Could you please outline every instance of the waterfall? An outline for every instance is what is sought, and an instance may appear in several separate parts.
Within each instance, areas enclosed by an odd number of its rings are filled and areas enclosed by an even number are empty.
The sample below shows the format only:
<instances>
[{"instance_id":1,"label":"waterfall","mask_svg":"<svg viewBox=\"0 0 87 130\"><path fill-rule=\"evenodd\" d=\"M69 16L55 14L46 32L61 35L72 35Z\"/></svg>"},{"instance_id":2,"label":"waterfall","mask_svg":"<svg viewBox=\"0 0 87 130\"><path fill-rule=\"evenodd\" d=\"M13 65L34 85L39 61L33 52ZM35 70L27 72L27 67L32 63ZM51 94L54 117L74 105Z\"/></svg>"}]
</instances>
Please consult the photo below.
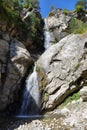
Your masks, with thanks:
<instances>
[{"instance_id":1,"label":"waterfall","mask_svg":"<svg viewBox=\"0 0 87 130\"><path fill-rule=\"evenodd\" d=\"M19 116L35 115L39 114L40 106L40 94L38 84L38 78L36 70L36 65L35 63L34 69L31 75L30 74L26 81L26 86L23 93L23 97L21 107ZM48 26L47 19L45 19L45 30L44 34L45 36L45 40L44 44L45 50L47 49L51 46L50 41L50 35Z\"/></svg>"},{"instance_id":2,"label":"waterfall","mask_svg":"<svg viewBox=\"0 0 87 130\"><path fill-rule=\"evenodd\" d=\"M45 23L45 30L44 34L45 38L44 47L46 51L51 45L50 40L51 39L49 31L47 18L46 17L44 21Z\"/></svg>"},{"instance_id":3,"label":"waterfall","mask_svg":"<svg viewBox=\"0 0 87 130\"><path fill-rule=\"evenodd\" d=\"M38 78L36 70L36 65L35 63L34 69L31 75L30 74L26 81L26 87L23 94L23 98L20 112L20 115L33 115L38 114L38 113L40 106L40 97L38 83Z\"/></svg>"}]
</instances>

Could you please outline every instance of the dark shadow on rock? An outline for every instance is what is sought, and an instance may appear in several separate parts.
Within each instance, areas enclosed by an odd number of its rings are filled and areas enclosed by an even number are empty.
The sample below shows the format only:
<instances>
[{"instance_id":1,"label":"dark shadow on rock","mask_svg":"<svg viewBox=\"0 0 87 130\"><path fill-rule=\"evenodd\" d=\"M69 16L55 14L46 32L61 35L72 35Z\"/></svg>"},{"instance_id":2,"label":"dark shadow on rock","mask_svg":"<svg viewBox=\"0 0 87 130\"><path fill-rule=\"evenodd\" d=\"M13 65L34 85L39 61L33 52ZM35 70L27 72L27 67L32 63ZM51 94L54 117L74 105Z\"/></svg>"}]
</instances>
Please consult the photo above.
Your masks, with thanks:
<instances>
[{"instance_id":1,"label":"dark shadow on rock","mask_svg":"<svg viewBox=\"0 0 87 130\"><path fill-rule=\"evenodd\" d=\"M30 97L30 102L25 112L24 111L22 115L18 114L21 112L20 111L22 103L22 102L21 100L20 106L18 111L16 110L18 113L19 111L19 113L16 114L18 115L14 115L15 112L14 112L12 116L12 113L8 114L9 115L0 116L0 130L12 130L16 129L20 127L20 125L24 125L26 122L27 124L34 120L38 119L42 119L43 117L43 115L40 115L40 108L39 108L31 95L29 95ZM19 108L15 108L17 109ZM26 107L26 104L25 105Z\"/></svg>"},{"instance_id":2,"label":"dark shadow on rock","mask_svg":"<svg viewBox=\"0 0 87 130\"><path fill-rule=\"evenodd\" d=\"M11 61L11 56L11 52L9 52L9 57L7 66L7 70L5 70L9 72L7 75L6 73L6 80L3 82L7 82L6 81L10 83L10 89L11 87L10 91L12 91L11 94L13 95L12 102L8 104L8 106L4 109L6 110L1 111L0 114L0 130L14 130L14 129L19 127L20 125L25 124L25 122L29 123L29 122L34 119L43 118L40 116L35 116L34 118L34 115L40 114L40 107L39 109L35 101L32 96L32 95L29 94L31 100L30 103L27 108L26 113L23 114L26 115L24 114L29 115L31 115L31 119L28 118L30 117L24 118L17 118L16 115L19 115L20 109L22 102L23 89L24 89L26 77L29 75L32 68L33 63L30 60L29 66L26 70L26 73L23 75L21 75L19 70L15 64L15 63ZM19 75L19 77L14 84L12 84L10 79L8 78L10 74L9 73L11 73L13 71L15 75L15 71L18 77ZM28 62L25 60L26 61L22 60L21 61L21 57L18 59L20 64L23 64L23 62ZM16 49L14 51L14 55L12 55L14 57L16 54ZM13 45L14 44L14 48L16 48L15 46L16 46L14 41ZM10 95L8 95L9 97L10 100ZM26 64L25 67L27 67ZM10 68L9 66L10 63ZM21 87L18 86L20 85ZM32 116L33 114L33 118Z\"/></svg>"},{"instance_id":3,"label":"dark shadow on rock","mask_svg":"<svg viewBox=\"0 0 87 130\"><path fill-rule=\"evenodd\" d=\"M22 125L26 123L30 123L32 120L33 119L24 118L20 119L22 118L10 118L12 117L8 118L7 117L5 118L0 118L0 130L13 130L18 128L18 126L19 128L21 124Z\"/></svg>"}]
</instances>

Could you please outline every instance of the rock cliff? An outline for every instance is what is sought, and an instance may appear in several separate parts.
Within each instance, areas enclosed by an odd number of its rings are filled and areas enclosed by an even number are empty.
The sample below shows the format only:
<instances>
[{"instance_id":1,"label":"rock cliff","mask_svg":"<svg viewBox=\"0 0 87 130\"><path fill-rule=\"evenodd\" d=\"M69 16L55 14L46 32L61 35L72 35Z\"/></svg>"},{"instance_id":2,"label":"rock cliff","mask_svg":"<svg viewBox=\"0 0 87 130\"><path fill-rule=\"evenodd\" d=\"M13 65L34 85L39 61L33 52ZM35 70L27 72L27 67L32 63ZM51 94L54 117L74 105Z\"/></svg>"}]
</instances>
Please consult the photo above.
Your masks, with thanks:
<instances>
[{"instance_id":1,"label":"rock cliff","mask_svg":"<svg viewBox=\"0 0 87 130\"><path fill-rule=\"evenodd\" d=\"M20 11L18 11L14 9L14 12L10 7L4 6L3 5L3 0L1 4L0 2L0 44L0 111L4 110L11 104L18 100L19 96L20 98L19 92L21 89L22 80L25 79L26 81L26 77L29 73L31 68L30 68L33 62L33 59L31 58L31 54L38 54L43 52L44 48L44 33L43 29L44 27L44 23L39 11L32 7L31 10L28 8L24 8L22 7ZM19 99L20 101L21 99L21 98Z\"/></svg>"},{"instance_id":2,"label":"rock cliff","mask_svg":"<svg viewBox=\"0 0 87 130\"><path fill-rule=\"evenodd\" d=\"M87 19L86 12L79 12L73 11L63 10L59 8L57 9L56 9L50 12L46 19L47 19L48 23L48 26L51 37L51 43L54 44L56 43L63 38L68 35L72 33L79 34L79 33L83 33L84 24L85 25L85 29L84 29L85 31L84 32L86 32L86 27L85 22L86 24ZM79 16L80 15L82 16Z\"/></svg>"},{"instance_id":3,"label":"rock cliff","mask_svg":"<svg viewBox=\"0 0 87 130\"><path fill-rule=\"evenodd\" d=\"M67 35L69 34L66 32L67 27L68 29L69 22L71 18L71 16L70 15L66 15L62 12L64 11L60 9L57 9L49 13L48 18L47 16L48 25L51 37L51 42L54 43L58 42L58 41Z\"/></svg>"},{"instance_id":4,"label":"rock cliff","mask_svg":"<svg viewBox=\"0 0 87 130\"><path fill-rule=\"evenodd\" d=\"M18 92L20 88L22 79L25 75L28 68L32 63L32 59L29 53L24 46L23 43L20 42L15 39L10 37L8 34L1 32L0 33L0 110L4 110L8 105L14 102L15 98L17 98Z\"/></svg>"},{"instance_id":5,"label":"rock cliff","mask_svg":"<svg viewBox=\"0 0 87 130\"><path fill-rule=\"evenodd\" d=\"M0 10L1 14L0 15L0 30L4 32L9 34L10 36L14 37L18 40L22 42L29 52L36 54L34 53L40 53L44 51L44 29L43 31L44 26L44 22L41 16L40 12L37 11L33 9L30 12L28 9L24 8L20 11L20 14L21 15L13 13L16 15L9 14L5 14L1 8Z\"/></svg>"},{"instance_id":6,"label":"rock cliff","mask_svg":"<svg viewBox=\"0 0 87 130\"><path fill-rule=\"evenodd\" d=\"M66 31L72 18L77 19L77 13L73 12L68 13L68 15L65 14L63 10L59 9L55 9L57 10L52 11L46 19L47 20L48 30L46 31L49 31L51 36L51 43L58 43L54 45L53 45L43 54L42 54L37 62L37 69L39 82L39 86L41 94L41 99L42 109L48 110L52 110L55 108L65 100L68 96L77 91L80 90L80 93L84 101L87 101L86 91L87 83L87 41L86 34L84 35L79 35L74 34L68 35L69 33ZM22 80L25 76L27 72L28 68L28 67L32 65L33 61L29 53L33 54L37 54L35 53L41 54L41 53L44 49L43 45L44 39L43 31L44 23L39 12L38 12L33 9L31 11L29 10L24 9L22 13L21 11L19 22L15 24L12 21L10 25L7 21L4 21L3 23L3 19L0 19L0 74L0 110L4 110L9 104L13 103L15 99L19 96L17 91L20 91L21 83ZM34 20L34 25L30 25L29 21L31 21ZM30 35L32 34L36 34L34 36Z\"/></svg>"},{"instance_id":7,"label":"rock cliff","mask_svg":"<svg viewBox=\"0 0 87 130\"><path fill-rule=\"evenodd\" d=\"M87 38L83 37L83 35L79 35L71 34L61 40L56 44L50 47L39 59L37 63L38 64L38 68L40 87L42 90L42 99L43 109L53 110L54 108L64 101L64 99L72 93L75 92L81 88L85 86L87 86ZM44 95L43 93L44 91Z\"/></svg>"}]
</instances>

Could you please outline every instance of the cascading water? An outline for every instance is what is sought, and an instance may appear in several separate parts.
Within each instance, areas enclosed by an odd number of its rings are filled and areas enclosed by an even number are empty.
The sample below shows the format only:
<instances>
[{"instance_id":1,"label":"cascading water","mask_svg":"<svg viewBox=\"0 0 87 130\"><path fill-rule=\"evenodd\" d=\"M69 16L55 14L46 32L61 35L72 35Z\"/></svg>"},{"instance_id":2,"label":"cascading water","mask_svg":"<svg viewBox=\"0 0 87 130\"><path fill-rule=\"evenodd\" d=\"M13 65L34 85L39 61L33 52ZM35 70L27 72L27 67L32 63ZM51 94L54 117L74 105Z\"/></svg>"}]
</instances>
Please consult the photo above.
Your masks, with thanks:
<instances>
[{"instance_id":1,"label":"cascading water","mask_svg":"<svg viewBox=\"0 0 87 130\"><path fill-rule=\"evenodd\" d=\"M38 84L38 78L36 70L36 65L35 63L34 69L31 75L27 78L26 83L26 87L23 94L22 105L21 104L20 115L19 113L20 117L23 116L31 115L35 115L39 114L40 106L40 94ZM50 41L50 35L48 26L47 19L45 19L45 30L44 34L45 36L45 40L44 44L45 50L49 48L51 46Z\"/></svg>"},{"instance_id":2,"label":"cascading water","mask_svg":"<svg viewBox=\"0 0 87 130\"><path fill-rule=\"evenodd\" d=\"M40 96L38 84L38 78L36 70L36 64L35 64L33 72L27 79L26 82L26 87L24 91L22 105L21 106L20 115L34 115L38 114L40 106Z\"/></svg>"},{"instance_id":3,"label":"cascading water","mask_svg":"<svg viewBox=\"0 0 87 130\"><path fill-rule=\"evenodd\" d=\"M50 39L51 39L49 31L47 18L44 20L45 24L45 33L44 31L45 40L44 45L46 51L51 45Z\"/></svg>"}]
</instances>

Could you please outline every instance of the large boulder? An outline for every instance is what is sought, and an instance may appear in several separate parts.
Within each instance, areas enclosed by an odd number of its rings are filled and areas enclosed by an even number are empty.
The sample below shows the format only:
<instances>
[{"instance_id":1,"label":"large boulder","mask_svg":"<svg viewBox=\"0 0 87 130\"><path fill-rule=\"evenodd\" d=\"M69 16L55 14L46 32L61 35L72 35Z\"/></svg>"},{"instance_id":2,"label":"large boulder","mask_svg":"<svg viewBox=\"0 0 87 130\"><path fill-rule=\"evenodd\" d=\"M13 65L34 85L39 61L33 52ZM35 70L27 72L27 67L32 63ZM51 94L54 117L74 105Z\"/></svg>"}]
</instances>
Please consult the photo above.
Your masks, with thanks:
<instances>
[{"instance_id":1,"label":"large boulder","mask_svg":"<svg viewBox=\"0 0 87 130\"><path fill-rule=\"evenodd\" d=\"M15 96L18 92L19 88L20 90L21 82L22 78L24 77L29 66L32 62L32 59L29 53L26 49L23 44L15 39L11 39L7 34L0 33L2 34L0 38L0 110L4 110L8 105L9 104L14 102Z\"/></svg>"},{"instance_id":2,"label":"large boulder","mask_svg":"<svg viewBox=\"0 0 87 130\"><path fill-rule=\"evenodd\" d=\"M39 79L39 85L41 90L42 96L42 103L43 109L46 109L51 110L55 108L58 105L63 102L64 99L72 93L79 90L81 88L85 85L86 87L87 85L87 38L86 38L81 35L79 35L71 34L64 38L59 42L56 44L52 46L41 56L37 62L38 73Z\"/></svg>"}]
</instances>

